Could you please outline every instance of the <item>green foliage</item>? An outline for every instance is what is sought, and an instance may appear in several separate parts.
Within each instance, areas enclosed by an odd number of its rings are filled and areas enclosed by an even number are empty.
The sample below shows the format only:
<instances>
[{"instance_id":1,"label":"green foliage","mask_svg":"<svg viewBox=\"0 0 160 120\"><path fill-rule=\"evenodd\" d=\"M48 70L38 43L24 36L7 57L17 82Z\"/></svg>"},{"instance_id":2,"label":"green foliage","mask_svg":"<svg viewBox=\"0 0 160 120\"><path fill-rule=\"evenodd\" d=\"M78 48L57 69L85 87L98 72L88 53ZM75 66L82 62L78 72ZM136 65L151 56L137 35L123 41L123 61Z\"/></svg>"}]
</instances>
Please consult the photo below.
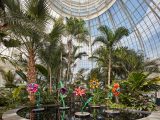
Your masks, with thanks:
<instances>
[{"instance_id":1,"label":"green foliage","mask_svg":"<svg viewBox=\"0 0 160 120\"><path fill-rule=\"evenodd\" d=\"M0 99L0 106L7 106L8 105L7 98L3 96L1 96Z\"/></svg>"},{"instance_id":2,"label":"green foliage","mask_svg":"<svg viewBox=\"0 0 160 120\"><path fill-rule=\"evenodd\" d=\"M16 72L23 80L27 82L27 77L25 73L20 69L18 70L16 70Z\"/></svg>"},{"instance_id":3,"label":"green foliage","mask_svg":"<svg viewBox=\"0 0 160 120\"><path fill-rule=\"evenodd\" d=\"M145 74L141 72L133 72L128 76L128 80L124 81L122 81L120 85L121 87L120 101L121 103L126 105L135 109L142 110L146 110L150 111L155 110L155 104L151 97L150 97L145 94L149 94L150 91L154 91L160 88L160 86L156 83L159 83L159 79L158 78L150 79L147 78L149 74ZM155 88L152 86L156 86L156 88ZM151 85L152 87L150 87Z\"/></svg>"},{"instance_id":4,"label":"green foliage","mask_svg":"<svg viewBox=\"0 0 160 120\"><path fill-rule=\"evenodd\" d=\"M5 86L8 88L13 88L17 86L14 84L15 77L15 74L9 70L10 71L5 71L2 69L0 69L0 74L1 72L2 77L5 81Z\"/></svg>"},{"instance_id":5,"label":"green foliage","mask_svg":"<svg viewBox=\"0 0 160 120\"><path fill-rule=\"evenodd\" d=\"M87 38L89 37L86 37L90 34L89 33L86 27L85 26L85 21L81 19L70 17L71 18L66 18L66 22L67 22L65 27L66 31L66 33L68 36L71 35L73 39L74 38L77 42L81 43L83 42L87 44L89 43L87 42L89 42Z\"/></svg>"},{"instance_id":6,"label":"green foliage","mask_svg":"<svg viewBox=\"0 0 160 120\"><path fill-rule=\"evenodd\" d=\"M47 78L48 76L48 72L46 68L42 65L40 64L36 64L36 67L39 72L44 76Z\"/></svg>"},{"instance_id":7,"label":"green foliage","mask_svg":"<svg viewBox=\"0 0 160 120\"><path fill-rule=\"evenodd\" d=\"M106 92L102 89L97 89L93 91L92 95L93 97L91 103L94 105L99 105L105 103L105 99L107 95L106 96Z\"/></svg>"},{"instance_id":8,"label":"green foliage","mask_svg":"<svg viewBox=\"0 0 160 120\"><path fill-rule=\"evenodd\" d=\"M23 102L28 100L28 94L26 90L26 86L18 86L20 87L15 88L12 92L13 99L17 102L23 103Z\"/></svg>"},{"instance_id":9,"label":"green foliage","mask_svg":"<svg viewBox=\"0 0 160 120\"><path fill-rule=\"evenodd\" d=\"M40 91L41 99L41 103L44 104L55 104L59 103L57 102L57 98L56 93L54 93L50 94L49 91Z\"/></svg>"},{"instance_id":10,"label":"green foliage","mask_svg":"<svg viewBox=\"0 0 160 120\"><path fill-rule=\"evenodd\" d=\"M5 40L5 39L2 41L4 45L8 48L11 47L19 47L21 44L22 43L18 40L11 39L9 40Z\"/></svg>"}]
</instances>

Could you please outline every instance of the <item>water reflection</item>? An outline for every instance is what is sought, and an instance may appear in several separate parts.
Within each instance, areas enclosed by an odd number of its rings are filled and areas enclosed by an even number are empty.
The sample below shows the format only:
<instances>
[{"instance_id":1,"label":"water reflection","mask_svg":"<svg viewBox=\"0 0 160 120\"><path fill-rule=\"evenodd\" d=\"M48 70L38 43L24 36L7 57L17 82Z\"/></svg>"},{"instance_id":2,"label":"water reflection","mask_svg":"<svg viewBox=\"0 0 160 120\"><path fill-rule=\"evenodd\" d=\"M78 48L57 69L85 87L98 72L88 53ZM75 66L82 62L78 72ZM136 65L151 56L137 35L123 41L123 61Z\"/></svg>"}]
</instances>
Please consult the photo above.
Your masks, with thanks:
<instances>
[{"instance_id":1,"label":"water reflection","mask_svg":"<svg viewBox=\"0 0 160 120\"><path fill-rule=\"evenodd\" d=\"M141 118L148 115L149 114L133 113L129 113L123 112L117 113L115 112L114 114L110 113L106 113L106 111L105 107L101 106L102 107L97 107L95 108L91 107L87 107L86 111L90 113L90 116L86 118L76 118L74 114L80 110L76 109L72 109L74 108L66 109L61 109L53 107L45 107L43 111L43 109L35 109L35 111L32 110L34 109L24 108L18 111L18 115L21 115L19 116L24 117L33 120L133 120Z\"/></svg>"}]
</instances>

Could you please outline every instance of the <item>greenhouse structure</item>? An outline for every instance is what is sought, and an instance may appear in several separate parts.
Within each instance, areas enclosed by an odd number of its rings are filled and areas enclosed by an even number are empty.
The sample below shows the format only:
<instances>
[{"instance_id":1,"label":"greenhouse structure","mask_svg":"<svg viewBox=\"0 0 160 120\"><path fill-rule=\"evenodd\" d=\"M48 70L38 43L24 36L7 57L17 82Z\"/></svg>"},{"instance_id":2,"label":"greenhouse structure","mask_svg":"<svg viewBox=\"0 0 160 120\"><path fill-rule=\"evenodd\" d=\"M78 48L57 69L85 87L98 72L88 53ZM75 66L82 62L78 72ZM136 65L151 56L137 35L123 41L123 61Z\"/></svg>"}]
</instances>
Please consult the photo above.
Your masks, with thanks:
<instances>
[{"instance_id":1,"label":"greenhouse structure","mask_svg":"<svg viewBox=\"0 0 160 120\"><path fill-rule=\"evenodd\" d=\"M160 120L160 0L0 0L0 120L90 120Z\"/></svg>"}]
</instances>

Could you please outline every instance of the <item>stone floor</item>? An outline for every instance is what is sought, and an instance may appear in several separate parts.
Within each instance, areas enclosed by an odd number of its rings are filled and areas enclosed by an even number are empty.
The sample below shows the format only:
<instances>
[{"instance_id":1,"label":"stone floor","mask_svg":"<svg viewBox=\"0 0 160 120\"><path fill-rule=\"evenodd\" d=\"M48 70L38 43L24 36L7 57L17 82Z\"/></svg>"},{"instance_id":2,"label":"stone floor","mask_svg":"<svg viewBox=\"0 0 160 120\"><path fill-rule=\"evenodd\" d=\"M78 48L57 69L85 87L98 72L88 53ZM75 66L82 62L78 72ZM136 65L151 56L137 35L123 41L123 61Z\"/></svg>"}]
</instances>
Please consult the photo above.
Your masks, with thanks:
<instances>
[{"instance_id":1,"label":"stone floor","mask_svg":"<svg viewBox=\"0 0 160 120\"><path fill-rule=\"evenodd\" d=\"M9 110L2 115L2 120L28 120L17 115L17 113L16 113L20 108L16 109Z\"/></svg>"},{"instance_id":2,"label":"stone floor","mask_svg":"<svg viewBox=\"0 0 160 120\"><path fill-rule=\"evenodd\" d=\"M160 111L156 111L158 112L152 112L151 115L148 116L148 117L140 119L138 120L160 120Z\"/></svg>"}]
</instances>

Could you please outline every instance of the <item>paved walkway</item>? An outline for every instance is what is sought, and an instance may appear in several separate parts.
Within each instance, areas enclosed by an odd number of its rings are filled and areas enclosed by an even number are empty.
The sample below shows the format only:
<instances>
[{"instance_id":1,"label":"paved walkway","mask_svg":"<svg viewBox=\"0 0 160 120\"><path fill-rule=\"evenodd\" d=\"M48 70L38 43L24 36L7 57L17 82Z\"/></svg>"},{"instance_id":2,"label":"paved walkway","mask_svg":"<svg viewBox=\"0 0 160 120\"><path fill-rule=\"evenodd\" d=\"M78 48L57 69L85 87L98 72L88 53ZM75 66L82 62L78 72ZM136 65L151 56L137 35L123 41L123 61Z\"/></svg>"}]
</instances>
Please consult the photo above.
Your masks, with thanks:
<instances>
[{"instance_id":1,"label":"paved walkway","mask_svg":"<svg viewBox=\"0 0 160 120\"><path fill-rule=\"evenodd\" d=\"M9 110L3 114L2 119L5 120L29 120L24 118L23 118L17 115L17 113L16 113L20 108L16 109ZM156 112L152 112L150 116L149 114L149 116L145 118L139 119L137 120L160 120L160 111L154 111Z\"/></svg>"},{"instance_id":2,"label":"paved walkway","mask_svg":"<svg viewBox=\"0 0 160 120\"><path fill-rule=\"evenodd\" d=\"M17 115L17 113L16 113L20 108L16 109L9 110L2 115L2 120L28 120Z\"/></svg>"},{"instance_id":3,"label":"paved walkway","mask_svg":"<svg viewBox=\"0 0 160 120\"><path fill-rule=\"evenodd\" d=\"M140 119L138 120L160 120L160 111L156 111L158 112L152 112L151 115L148 116L148 117Z\"/></svg>"}]
</instances>

